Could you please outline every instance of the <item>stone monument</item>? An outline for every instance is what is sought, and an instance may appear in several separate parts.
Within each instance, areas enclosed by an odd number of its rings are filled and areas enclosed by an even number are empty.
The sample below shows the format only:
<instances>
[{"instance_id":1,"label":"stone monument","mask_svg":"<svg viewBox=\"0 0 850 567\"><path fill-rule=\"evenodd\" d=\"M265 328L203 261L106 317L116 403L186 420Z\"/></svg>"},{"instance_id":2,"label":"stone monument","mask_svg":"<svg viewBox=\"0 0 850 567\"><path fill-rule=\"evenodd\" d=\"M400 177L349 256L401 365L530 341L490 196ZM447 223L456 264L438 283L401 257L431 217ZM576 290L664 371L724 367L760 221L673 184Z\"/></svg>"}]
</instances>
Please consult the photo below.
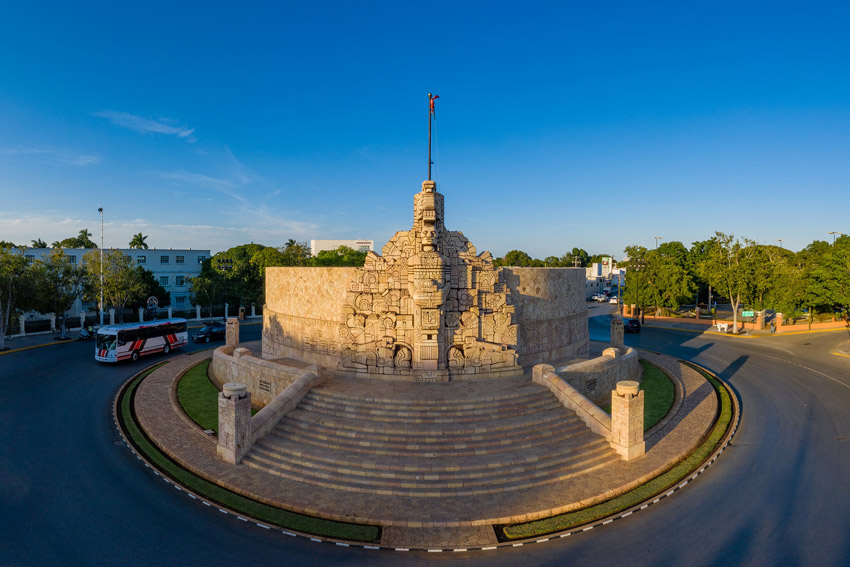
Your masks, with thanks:
<instances>
[{"instance_id":1,"label":"stone monument","mask_svg":"<svg viewBox=\"0 0 850 567\"><path fill-rule=\"evenodd\" d=\"M263 351L264 358L288 358L333 369L376 377L428 381L495 377L520 373L534 364L587 354L588 333L582 269L565 268L494 268L490 252L479 253L463 234L444 227L444 197L436 189L435 181L426 180L414 198L412 229L397 232L383 248L382 256L370 251L362 268L267 268L264 314Z\"/></svg>"}]
</instances>

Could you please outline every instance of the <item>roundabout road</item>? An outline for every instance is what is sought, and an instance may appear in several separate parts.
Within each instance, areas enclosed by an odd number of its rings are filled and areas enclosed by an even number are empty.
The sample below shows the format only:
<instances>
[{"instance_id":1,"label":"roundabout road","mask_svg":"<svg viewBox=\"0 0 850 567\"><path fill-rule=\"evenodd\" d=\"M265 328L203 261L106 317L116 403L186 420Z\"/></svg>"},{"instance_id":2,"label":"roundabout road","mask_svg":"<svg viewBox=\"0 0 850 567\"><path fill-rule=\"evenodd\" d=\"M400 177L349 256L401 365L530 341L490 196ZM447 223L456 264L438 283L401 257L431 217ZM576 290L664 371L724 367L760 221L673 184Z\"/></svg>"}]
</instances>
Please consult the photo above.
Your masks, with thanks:
<instances>
[{"instance_id":1,"label":"roundabout road","mask_svg":"<svg viewBox=\"0 0 850 567\"><path fill-rule=\"evenodd\" d=\"M191 500L147 470L120 441L112 423L111 404L118 387L132 374L158 360L153 358L110 367L94 362L91 343L63 344L0 356L0 565L166 565L275 564L418 565L433 561L453 565L618 565L850 565L850 494L845 481L850 465L850 358L830 354L849 340L845 333L825 333L743 340L645 327L639 335L627 335L627 344L690 359L716 372L734 387L741 398L743 417L737 435L719 460L687 488L644 511L597 530L542 544L494 552L429 554L363 550L318 543L263 530ZM607 340L609 306L591 307L591 339ZM243 340L259 339L260 326L243 326Z\"/></svg>"}]
</instances>

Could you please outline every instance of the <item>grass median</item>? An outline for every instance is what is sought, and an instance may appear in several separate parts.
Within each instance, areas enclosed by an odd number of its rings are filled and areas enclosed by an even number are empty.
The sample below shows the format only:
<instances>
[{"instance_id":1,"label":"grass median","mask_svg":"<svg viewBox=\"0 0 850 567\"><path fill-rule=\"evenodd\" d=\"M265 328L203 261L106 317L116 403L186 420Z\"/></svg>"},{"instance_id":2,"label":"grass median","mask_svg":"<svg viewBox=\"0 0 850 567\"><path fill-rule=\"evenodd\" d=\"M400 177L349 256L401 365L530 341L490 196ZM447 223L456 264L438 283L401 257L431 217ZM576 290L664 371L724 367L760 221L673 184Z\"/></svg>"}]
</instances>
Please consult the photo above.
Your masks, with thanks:
<instances>
[{"instance_id":1,"label":"grass median","mask_svg":"<svg viewBox=\"0 0 850 567\"><path fill-rule=\"evenodd\" d=\"M728 389L719 381L700 367L687 363L693 368L702 374L714 387L719 403L719 415L712 430L700 446L686 458L675 465L666 472L643 485L629 492L602 503L584 509L530 522L505 526L497 526L496 532L501 540L506 541L530 538L552 533L565 531L578 526L584 525L626 510L660 494L677 484L697 470L715 450L724 437L732 422L733 414L733 404Z\"/></svg>"},{"instance_id":2,"label":"grass median","mask_svg":"<svg viewBox=\"0 0 850 567\"><path fill-rule=\"evenodd\" d=\"M133 408L133 399L138 386L146 377L167 361L143 372L122 389L117 404L117 412L119 423L125 435L135 448L142 455L161 472L189 490L213 502L259 521L285 529L336 539L372 543L379 541L381 536L381 529L376 526L338 522L295 513L261 503L237 494L199 477L183 468L158 450L139 427ZM206 377L206 367L202 372Z\"/></svg>"}]
</instances>

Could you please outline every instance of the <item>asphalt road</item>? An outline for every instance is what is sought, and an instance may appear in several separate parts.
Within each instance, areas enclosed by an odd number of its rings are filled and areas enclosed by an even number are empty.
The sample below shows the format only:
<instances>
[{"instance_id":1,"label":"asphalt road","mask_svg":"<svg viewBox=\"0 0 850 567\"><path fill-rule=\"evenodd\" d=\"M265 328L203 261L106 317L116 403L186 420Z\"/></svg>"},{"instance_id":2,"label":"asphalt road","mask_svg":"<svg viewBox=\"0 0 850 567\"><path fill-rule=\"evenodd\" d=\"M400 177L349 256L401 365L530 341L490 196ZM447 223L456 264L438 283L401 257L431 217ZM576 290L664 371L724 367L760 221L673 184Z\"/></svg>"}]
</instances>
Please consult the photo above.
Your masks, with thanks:
<instances>
[{"instance_id":1,"label":"asphalt road","mask_svg":"<svg viewBox=\"0 0 850 567\"><path fill-rule=\"evenodd\" d=\"M742 423L732 445L714 465L681 492L644 511L591 532L521 548L479 553L406 553L343 548L263 530L195 502L151 473L122 445L112 423L111 404L118 387L133 373L155 361L149 357L135 364L105 365L94 362L91 343L69 343L0 356L0 565L166 565L205 566L226 564L287 565L419 565L431 562L452 565L600 565L850 565L850 493L845 482L850 466L850 358L830 354L837 348L848 346L848 337L837 332L746 340L646 328L638 335L627 335L626 343L694 360L723 376L739 393L743 409ZM614 306L591 306L591 338L606 341L608 316ZM242 340L259 339L260 326L245 326Z\"/></svg>"}]
</instances>

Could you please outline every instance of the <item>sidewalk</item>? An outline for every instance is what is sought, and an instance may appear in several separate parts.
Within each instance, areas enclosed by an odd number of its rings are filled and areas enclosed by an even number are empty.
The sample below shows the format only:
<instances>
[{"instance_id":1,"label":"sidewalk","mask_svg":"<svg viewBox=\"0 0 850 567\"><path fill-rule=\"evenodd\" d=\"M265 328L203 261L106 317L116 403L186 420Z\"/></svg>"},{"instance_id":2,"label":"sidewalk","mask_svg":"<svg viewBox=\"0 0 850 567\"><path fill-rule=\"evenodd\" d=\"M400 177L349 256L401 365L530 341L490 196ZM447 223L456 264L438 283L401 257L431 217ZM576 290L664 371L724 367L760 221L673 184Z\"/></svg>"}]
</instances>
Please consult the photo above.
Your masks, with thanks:
<instances>
[{"instance_id":1,"label":"sidewalk","mask_svg":"<svg viewBox=\"0 0 850 567\"><path fill-rule=\"evenodd\" d=\"M773 334L769 328L762 329L743 328L739 320L739 332L736 336L732 331L732 321L724 321L720 323L728 323L730 331L726 332L719 331L716 326L711 324L711 320L702 320L698 321L691 319L671 320L671 318L662 318L646 317L643 326L650 328L663 328L680 330L698 333L734 337L734 338L775 337L787 335L806 333L815 333L848 330L847 325L831 328L813 328L809 330L807 325L792 325L783 326Z\"/></svg>"}]
</instances>

